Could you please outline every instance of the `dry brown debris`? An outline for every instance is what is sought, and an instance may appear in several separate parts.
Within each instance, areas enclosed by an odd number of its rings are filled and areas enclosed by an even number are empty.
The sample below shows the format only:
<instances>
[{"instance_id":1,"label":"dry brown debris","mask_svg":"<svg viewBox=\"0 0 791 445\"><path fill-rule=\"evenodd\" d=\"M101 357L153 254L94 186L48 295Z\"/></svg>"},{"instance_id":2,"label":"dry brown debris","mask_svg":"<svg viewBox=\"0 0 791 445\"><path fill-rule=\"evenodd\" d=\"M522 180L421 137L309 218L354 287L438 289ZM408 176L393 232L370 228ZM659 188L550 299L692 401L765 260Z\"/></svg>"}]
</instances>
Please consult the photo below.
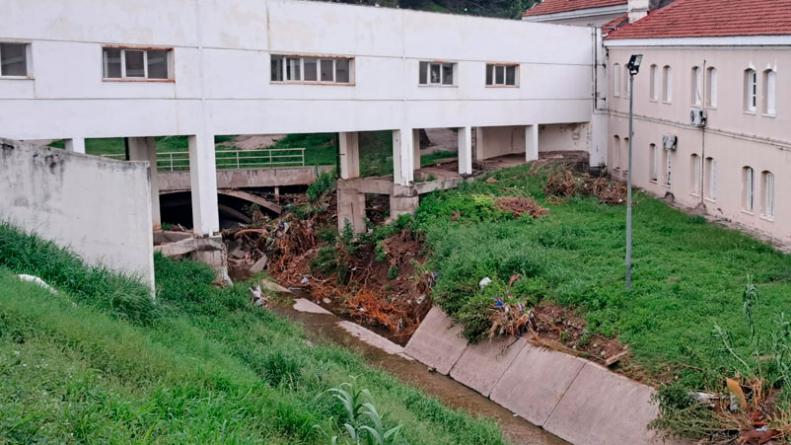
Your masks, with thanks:
<instances>
[{"instance_id":1,"label":"dry brown debris","mask_svg":"<svg viewBox=\"0 0 791 445\"><path fill-rule=\"evenodd\" d=\"M533 198L525 197L500 197L495 200L495 206L498 210L510 213L517 217L524 215L528 215L534 218L538 218L544 216L549 213L549 210L540 206Z\"/></svg>"},{"instance_id":2,"label":"dry brown debris","mask_svg":"<svg viewBox=\"0 0 791 445\"><path fill-rule=\"evenodd\" d=\"M621 183L605 177L594 177L586 173L576 173L568 168L556 168L549 174L545 188L545 193L553 197L566 198L574 196L595 196L601 203L610 204L621 204L625 202L627 191L626 186Z\"/></svg>"}]
</instances>

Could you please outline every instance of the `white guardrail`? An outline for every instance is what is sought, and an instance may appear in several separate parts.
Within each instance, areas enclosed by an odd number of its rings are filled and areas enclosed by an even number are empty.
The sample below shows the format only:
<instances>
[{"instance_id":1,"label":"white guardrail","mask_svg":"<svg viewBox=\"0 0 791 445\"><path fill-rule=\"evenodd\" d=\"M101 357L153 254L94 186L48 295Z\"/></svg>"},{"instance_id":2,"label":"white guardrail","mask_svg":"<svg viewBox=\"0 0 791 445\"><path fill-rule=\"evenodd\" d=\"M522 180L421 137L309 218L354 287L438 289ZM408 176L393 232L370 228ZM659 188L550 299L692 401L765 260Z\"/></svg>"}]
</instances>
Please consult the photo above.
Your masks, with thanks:
<instances>
[{"instance_id":1,"label":"white guardrail","mask_svg":"<svg viewBox=\"0 0 791 445\"><path fill-rule=\"evenodd\" d=\"M216 150L216 169L232 169L301 166L305 166L305 148L279 148L275 149L247 150ZM189 152L157 152L157 170L162 171L182 171L189 170ZM127 157L123 154L107 154L102 156L107 158L123 160Z\"/></svg>"}]
</instances>

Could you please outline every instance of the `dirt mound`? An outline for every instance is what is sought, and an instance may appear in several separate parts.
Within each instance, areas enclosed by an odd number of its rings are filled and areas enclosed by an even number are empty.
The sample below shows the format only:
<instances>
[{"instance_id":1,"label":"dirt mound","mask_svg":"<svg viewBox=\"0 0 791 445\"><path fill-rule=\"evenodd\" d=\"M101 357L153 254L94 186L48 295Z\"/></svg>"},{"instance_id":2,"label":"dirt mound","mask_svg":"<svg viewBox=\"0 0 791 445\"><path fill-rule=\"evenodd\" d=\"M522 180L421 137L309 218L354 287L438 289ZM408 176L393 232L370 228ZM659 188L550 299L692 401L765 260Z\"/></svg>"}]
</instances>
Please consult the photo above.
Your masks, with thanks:
<instances>
[{"instance_id":1,"label":"dirt mound","mask_svg":"<svg viewBox=\"0 0 791 445\"><path fill-rule=\"evenodd\" d=\"M587 173L576 173L568 168L556 168L549 175L544 190L547 195L562 198L566 198L576 196L594 196L602 203L615 205L624 203L626 199L627 189L625 185L606 177L594 177Z\"/></svg>"},{"instance_id":2,"label":"dirt mound","mask_svg":"<svg viewBox=\"0 0 791 445\"><path fill-rule=\"evenodd\" d=\"M548 209L541 207L534 199L527 197L500 197L495 200L495 207L499 210L510 213L517 217L524 215L528 215L534 218L538 218L549 213Z\"/></svg>"}]
</instances>

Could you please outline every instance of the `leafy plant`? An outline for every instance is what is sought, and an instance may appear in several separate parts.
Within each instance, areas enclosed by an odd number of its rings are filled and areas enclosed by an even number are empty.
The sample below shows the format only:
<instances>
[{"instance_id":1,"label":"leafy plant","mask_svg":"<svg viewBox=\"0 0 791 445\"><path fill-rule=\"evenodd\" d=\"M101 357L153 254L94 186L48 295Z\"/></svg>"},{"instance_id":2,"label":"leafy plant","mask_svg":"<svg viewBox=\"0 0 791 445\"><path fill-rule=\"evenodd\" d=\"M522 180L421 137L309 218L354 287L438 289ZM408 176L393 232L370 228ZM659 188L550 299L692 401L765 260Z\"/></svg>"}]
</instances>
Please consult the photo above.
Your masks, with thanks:
<instances>
[{"instance_id":1,"label":"leafy plant","mask_svg":"<svg viewBox=\"0 0 791 445\"><path fill-rule=\"evenodd\" d=\"M373 403L370 392L366 389L361 389L354 383L344 383L339 386L332 388L327 391L339 402L343 410L342 428L346 436L342 438L323 429L316 424L316 428L322 431L330 445L337 445L341 443L348 445L385 445L406 444L400 437L401 425L390 428L386 427L383 419Z\"/></svg>"}]
</instances>

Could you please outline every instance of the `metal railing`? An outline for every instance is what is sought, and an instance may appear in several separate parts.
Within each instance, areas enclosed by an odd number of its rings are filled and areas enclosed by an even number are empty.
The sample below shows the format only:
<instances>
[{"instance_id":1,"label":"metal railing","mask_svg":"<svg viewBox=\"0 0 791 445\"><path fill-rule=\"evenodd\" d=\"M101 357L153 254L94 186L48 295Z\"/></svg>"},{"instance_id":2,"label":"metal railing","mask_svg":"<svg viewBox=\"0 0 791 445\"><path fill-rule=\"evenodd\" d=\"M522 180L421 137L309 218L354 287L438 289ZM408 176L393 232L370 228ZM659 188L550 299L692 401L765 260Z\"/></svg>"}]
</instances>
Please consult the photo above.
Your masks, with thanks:
<instances>
[{"instance_id":1,"label":"metal railing","mask_svg":"<svg viewBox=\"0 0 791 445\"><path fill-rule=\"evenodd\" d=\"M273 167L292 167L305 165L305 148L276 148L272 149L248 150L216 150L216 169L268 168ZM157 170L162 171L182 171L189 170L189 152L157 152ZM116 159L124 159L125 155L102 155L106 157Z\"/></svg>"}]
</instances>

